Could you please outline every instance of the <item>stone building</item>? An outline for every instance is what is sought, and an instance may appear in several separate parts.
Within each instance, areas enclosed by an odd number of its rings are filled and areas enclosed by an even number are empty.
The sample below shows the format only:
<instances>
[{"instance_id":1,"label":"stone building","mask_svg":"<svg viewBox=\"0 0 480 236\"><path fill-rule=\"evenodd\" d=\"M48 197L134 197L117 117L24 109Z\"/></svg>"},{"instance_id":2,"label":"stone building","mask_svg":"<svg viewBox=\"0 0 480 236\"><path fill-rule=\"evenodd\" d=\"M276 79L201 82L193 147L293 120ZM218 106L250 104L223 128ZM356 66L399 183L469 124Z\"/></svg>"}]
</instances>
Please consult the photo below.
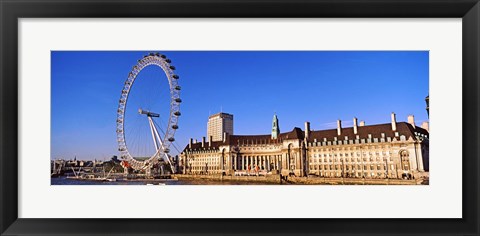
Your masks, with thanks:
<instances>
[{"instance_id":1,"label":"stone building","mask_svg":"<svg viewBox=\"0 0 480 236\"><path fill-rule=\"evenodd\" d=\"M337 121L337 129L315 131L310 129L310 123L306 122L303 130L297 127L288 132L279 133L278 120L275 114L272 124L272 133L268 135L230 135L224 132L221 140L215 141L210 135L208 143L204 136L201 142L193 142L192 138L181 154L181 170L187 174L265 175L276 174L302 176L307 176L357 178L416 178L428 175L429 157L429 140L428 123L424 123L421 127L416 126L413 115L408 117L408 122L397 122L395 114L391 113L391 123L367 125L362 120L359 124L357 118L353 118L353 127L342 127L341 120Z\"/></svg>"},{"instance_id":2,"label":"stone building","mask_svg":"<svg viewBox=\"0 0 480 236\"><path fill-rule=\"evenodd\" d=\"M222 136L224 132L228 134L233 135L233 116L232 114L224 113L221 112L210 116L209 117L207 125L207 137L212 136L213 141L217 141L222 140Z\"/></svg>"}]
</instances>

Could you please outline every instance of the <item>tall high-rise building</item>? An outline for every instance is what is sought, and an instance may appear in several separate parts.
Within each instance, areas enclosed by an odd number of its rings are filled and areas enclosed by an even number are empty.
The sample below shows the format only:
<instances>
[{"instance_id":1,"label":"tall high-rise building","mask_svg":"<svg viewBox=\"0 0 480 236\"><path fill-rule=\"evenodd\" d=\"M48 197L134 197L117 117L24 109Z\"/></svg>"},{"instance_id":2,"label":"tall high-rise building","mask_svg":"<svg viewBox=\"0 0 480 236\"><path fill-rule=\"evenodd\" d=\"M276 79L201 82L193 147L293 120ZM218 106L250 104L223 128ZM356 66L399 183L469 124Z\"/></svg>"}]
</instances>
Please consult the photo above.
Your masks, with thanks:
<instances>
[{"instance_id":1,"label":"tall high-rise building","mask_svg":"<svg viewBox=\"0 0 480 236\"><path fill-rule=\"evenodd\" d=\"M213 136L212 137L212 141L219 141L223 140L223 134L224 132L230 135L233 135L233 115L231 114L221 112L213 115L209 116L207 128L207 137Z\"/></svg>"}]
</instances>

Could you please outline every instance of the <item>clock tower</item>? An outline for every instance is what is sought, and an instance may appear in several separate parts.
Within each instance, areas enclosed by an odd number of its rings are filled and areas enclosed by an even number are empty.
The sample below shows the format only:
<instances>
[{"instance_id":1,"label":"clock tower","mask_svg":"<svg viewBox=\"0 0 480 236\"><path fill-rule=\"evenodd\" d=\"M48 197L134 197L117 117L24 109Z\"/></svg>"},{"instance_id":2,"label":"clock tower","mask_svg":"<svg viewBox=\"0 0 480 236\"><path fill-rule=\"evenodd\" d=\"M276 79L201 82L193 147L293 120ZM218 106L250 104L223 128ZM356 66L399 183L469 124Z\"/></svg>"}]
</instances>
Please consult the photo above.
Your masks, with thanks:
<instances>
[{"instance_id":1,"label":"clock tower","mask_svg":"<svg viewBox=\"0 0 480 236\"><path fill-rule=\"evenodd\" d=\"M277 139L280 133L279 125L277 116L275 115L277 114L274 114L272 124L272 129L271 138L273 139Z\"/></svg>"}]
</instances>

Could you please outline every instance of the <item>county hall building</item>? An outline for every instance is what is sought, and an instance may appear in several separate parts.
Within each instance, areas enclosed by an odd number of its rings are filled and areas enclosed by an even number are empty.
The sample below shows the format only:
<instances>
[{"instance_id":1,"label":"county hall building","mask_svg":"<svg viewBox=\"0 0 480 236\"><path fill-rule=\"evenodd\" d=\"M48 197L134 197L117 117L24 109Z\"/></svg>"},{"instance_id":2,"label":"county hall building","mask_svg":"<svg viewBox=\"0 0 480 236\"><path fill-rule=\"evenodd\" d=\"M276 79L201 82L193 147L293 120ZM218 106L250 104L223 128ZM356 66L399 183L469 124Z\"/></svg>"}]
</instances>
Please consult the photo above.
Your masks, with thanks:
<instances>
[{"instance_id":1,"label":"county hall building","mask_svg":"<svg viewBox=\"0 0 480 236\"><path fill-rule=\"evenodd\" d=\"M429 165L429 138L428 123L424 122L421 127L415 125L414 117L409 115L406 122L396 122L396 115L392 112L390 123L370 125L366 125L363 121L358 122L357 118L353 118L353 127L342 127L341 121L337 120L337 129L321 130L315 131L310 129L310 123L306 121L303 129L296 127L287 132L280 132L279 121L275 114L273 118L271 135L233 135L233 115L221 113L209 117L216 122L208 122L209 126L216 124L220 127L208 127L207 131L215 130L216 138L210 135L207 141L205 137L199 142L190 139L189 143L181 153L180 169L186 174L262 175L279 174L293 176L306 176L360 178L416 178L428 175ZM221 139L218 135L220 129L222 133ZM223 116L226 120L220 121Z\"/></svg>"}]
</instances>

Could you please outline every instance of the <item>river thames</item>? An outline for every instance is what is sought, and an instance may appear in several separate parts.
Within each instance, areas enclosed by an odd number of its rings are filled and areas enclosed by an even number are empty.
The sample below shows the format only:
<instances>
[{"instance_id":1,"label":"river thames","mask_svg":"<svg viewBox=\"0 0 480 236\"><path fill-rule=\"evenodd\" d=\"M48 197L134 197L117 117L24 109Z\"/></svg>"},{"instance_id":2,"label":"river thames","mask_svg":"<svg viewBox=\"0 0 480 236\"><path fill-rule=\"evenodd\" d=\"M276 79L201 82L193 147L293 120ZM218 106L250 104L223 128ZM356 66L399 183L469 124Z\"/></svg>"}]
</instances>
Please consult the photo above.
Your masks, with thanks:
<instances>
[{"instance_id":1,"label":"river thames","mask_svg":"<svg viewBox=\"0 0 480 236\"><path fill-rule=\"evenodd\" d=\"M87 180L82 180L68 179L64 176L56 178L51 178L51 185L279 185L274 183L258 182L251 182L228 180L220 181L200 179L196 180L157 180L129 181L119 180L115 182Z\"/></svg>"}]
</instances>

